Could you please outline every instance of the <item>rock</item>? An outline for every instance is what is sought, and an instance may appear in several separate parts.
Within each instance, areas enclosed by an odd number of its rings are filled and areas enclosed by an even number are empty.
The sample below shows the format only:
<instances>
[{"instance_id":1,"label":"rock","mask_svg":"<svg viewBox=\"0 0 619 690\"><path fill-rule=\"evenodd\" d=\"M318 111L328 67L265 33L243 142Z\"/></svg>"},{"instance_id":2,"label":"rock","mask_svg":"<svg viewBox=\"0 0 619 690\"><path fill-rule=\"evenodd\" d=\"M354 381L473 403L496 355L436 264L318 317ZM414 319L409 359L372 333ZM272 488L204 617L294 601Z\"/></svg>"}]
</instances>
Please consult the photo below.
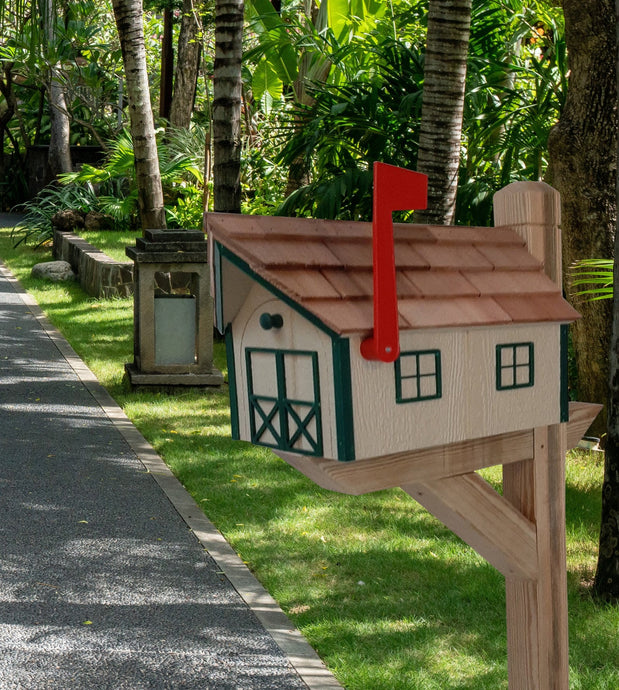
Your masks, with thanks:
<instances>
[{"instance_id":1,"label":"rock","mask_svg":"<svg viewBox=\"0 0 619 690\"><path fill-rule=\"evenodd\" d=\"M72 270L71 266L68 262L59 260L60 261L55 261L45 262L34 265L31 271L31 276L38 278L42 278L54 282L59 282L75 280L76 276Z\"/></svg>"},{"instance_id":2,"label":"rock","mask_svg":"<svg viewBox=\"0 0 619 690\"><path fill-rule=\"evenodd\" d=\"M54 228L63 231L68 231L70 232L80 228L83 228L85 223L84 214L80 211L73 209L63 209L52 216L51 221Z\"/></svg>"},{"instance_id":3,"label":"rock","mask_svg":"<svg viewBox=\"0 0 619 690\"><path fill-rule=\"evenodd\" d=\"M111 216L95 211L89 211L86 215L84 221L85 228L88 230L113 230L115 225L114 220Z\"/></svg>"}]
</instances>

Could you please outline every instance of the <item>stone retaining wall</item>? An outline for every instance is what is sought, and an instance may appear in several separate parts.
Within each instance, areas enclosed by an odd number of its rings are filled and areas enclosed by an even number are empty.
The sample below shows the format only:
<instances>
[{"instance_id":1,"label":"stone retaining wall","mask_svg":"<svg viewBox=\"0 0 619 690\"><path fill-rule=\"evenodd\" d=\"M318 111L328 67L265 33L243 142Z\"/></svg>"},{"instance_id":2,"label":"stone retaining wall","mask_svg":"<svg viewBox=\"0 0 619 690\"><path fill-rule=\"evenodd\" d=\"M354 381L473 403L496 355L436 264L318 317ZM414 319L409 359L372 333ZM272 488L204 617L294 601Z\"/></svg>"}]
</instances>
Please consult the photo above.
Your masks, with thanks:
<instances>
[{"instance_id":1,"label":"stone retaining wall","mask_svg":"<svg viewBox=\"0 0 619 690\"><path fill-rule=\"evenodd\" d=\"M133 294L133 261L118 262L73 233L56 230L54 234L53 245L53 254L56 259L69 262L83 289L91 296L107 298L114 297L126 297Z\"/></svg>"}]
</instances>

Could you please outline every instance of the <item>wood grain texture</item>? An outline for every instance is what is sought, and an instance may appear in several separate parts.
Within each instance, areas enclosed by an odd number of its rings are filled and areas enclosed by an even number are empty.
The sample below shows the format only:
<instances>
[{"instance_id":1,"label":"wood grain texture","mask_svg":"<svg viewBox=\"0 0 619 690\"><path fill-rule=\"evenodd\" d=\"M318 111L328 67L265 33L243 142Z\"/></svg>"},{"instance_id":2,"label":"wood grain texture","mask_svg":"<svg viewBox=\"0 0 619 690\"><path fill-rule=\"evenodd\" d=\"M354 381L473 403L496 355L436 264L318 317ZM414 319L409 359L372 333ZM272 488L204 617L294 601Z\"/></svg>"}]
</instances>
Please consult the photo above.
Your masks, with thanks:
<instances>
[{"instance_id":1,"label":"wood grain texture","mask_svg":"<svg viewBox=\"0 0 619 690\"><path fill-rule=\"evenodd\" d=\"M562 282L562 270L560 224L560 197L558 192L547 184L542 182L521 181L510 184L494 195L494 221L496 226L510 226L523 237L532 255L544 264L545 273L561 288Z\"/></svg>"},{"instance_id":2,"label":"wood grain texture","mask_svg":"<svg viewBox=\"0 0 619 690\"><path fill-rule=\"evenodd\" d=\"M535 456L533 460L504 467L504 496L523 515L534 521L536 527L538 575L534 581L527 582L511 577L506 577L506 595L509 686L511 690L567 690L569 674L565 526L565 453L567 431L564 424L535 429Z\"/></svg>"},{"instance_id":3,"label":"wood grain texture","mask_svg":"<svg viewBox=\"0 0 619 690\"><path fill-rule=\"evenodd\" d=\"M586 403L573 401L569 403L569 421L567 427L567 448L568 450L577 446L591 424L596 417L603 408L602 404Z\"/></svg>"},{"instance_id":4,"label":"wood grain texture","mask_svg":"<svg viewBox=\"0 0 619 690\"><path fill-rule=\"evenodd\" d=\"M291 454L277 451L280 457L324 488L342 493L358 495L399 486L405 483L425 482L469 473L481 468L503 463L518 462L533 457L533 431L524 431L427 449L344 463L325 458L300 458Z\"/></svg>"},{"instance_id":5,"label":"wood grain texture","mask_svg":"<svg viewBox=\"0 0 619 690\"><path fill-rule=\"evenodd\" d=\"M359 338L351 336L351 368L356 449L356 457L360 459L453 443L531 428L560 421L560 332L557 323L461 329L439 329L415 332L402 332L400 336L401 352L440 350L442 377L442 397L438 399L396 404L394 365L362 360L359 356ZM530 342L534 343L535 379L533 387L498 391L496 385L496 346L501 344Z\"/></svg>"},{"instance_id":6,"label":"wood grain texture","mask_svg":"<svg viewBox=\"0 0 619 690\"><path fill-rule=\"evenodd\" d=\"M402 489L416 500L505 576L514 579L535 579L537 575L537 555L535 525L525 517L508 501L501 496L475 472L464 475L417 484L402 485Z\"/></svg>"}]
</instances>

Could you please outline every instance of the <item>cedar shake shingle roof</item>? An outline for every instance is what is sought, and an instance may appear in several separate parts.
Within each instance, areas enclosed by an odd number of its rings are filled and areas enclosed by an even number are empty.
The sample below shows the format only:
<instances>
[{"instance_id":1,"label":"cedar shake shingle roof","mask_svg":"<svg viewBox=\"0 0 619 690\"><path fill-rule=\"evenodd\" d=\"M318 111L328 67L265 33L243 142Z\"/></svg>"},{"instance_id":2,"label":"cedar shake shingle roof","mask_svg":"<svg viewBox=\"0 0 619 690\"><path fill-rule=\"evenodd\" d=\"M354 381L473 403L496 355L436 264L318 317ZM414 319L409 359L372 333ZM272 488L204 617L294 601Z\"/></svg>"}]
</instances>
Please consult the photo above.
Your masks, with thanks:
<instances>
[{"instance_id":1,"label":"cedar shake shingle roof","mask_svg":"<svg viewBox=\"0 0 619 690\"><path fill-rule=\"evenodd\" d=\"M544 273L542 265L528 252L523 239L512 228L452 227L394 224L394 232L399 316L401 329L545 322L570 322L580 316L563 298L559 289ZM210 213L207 217L207 233L248 265L253 271L318 318L338 334L370 333L373 325L372 223Z\"/></svg>"}]
</instances>

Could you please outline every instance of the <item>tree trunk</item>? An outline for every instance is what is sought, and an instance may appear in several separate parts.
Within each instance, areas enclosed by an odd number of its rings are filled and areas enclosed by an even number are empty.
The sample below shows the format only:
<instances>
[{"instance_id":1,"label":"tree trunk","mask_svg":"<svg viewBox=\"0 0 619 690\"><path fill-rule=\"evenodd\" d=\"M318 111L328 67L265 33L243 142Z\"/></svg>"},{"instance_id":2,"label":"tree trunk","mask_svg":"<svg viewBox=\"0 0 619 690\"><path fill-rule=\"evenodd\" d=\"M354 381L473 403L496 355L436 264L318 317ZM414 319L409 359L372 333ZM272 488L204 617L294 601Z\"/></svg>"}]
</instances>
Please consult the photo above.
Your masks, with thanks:
<instances>
[{"instance_id":1,"label":"tree trunk","mask_svg":"<svg viewBox=\"0 0 619 690\"><path fill-rule=\"evenodd\" d=\"M130 127L133 144L139 204L142 228L166 228L164 205L153 117L151 105L146 62L141 0L113 0L113 7L122 51L130 118Z\"/></svg>"},{"instance_id":2,"label":"tree trunk","mask_svg":"<svg viewBox=\"0 0 619 690\"><path fill-rule=\"evenodd\" d=\"M173 28L173 14L171 9L165 7L164 12L164 32L162 40L161 52L160 91L159 116L164 119L169 121L173 87L174 63Z\"/></svg>"},{"instance_id":3,"label":"tree trunk","mask_svg":"<svg viewBox=\"0 0 619 690\"><path fill-rule=\"evenodd\" d=\"M183 0L182 16L179 37L177 62L174 83L174 91L170 110L169 119L171 126L179 128L189 128L195 99L196 88L201 46L199 37L202 27L200 16L194 7L193 0Z\"/></svg>"},{"instance_id":4,"label":"tree trunk","mask_svg":"<svg viewBox=\"0 0 619 690\"><path fill-rule=\"evenodd\" d=\"M216 0L216 11L213 116L214 176L214 210L225 212L241 212L240 168L241 146L241 98L242 92L241 69L244 4L243 0Z\"/></svg>"},{"instance_id":5,"label":"tree trunk","mask_svg":"<svg viewBox=\"0 0 619 690\"><path fill-rule=\"evenodd\" d=\"M452 0L430 0L429 5L419 146L417 170L428 175L428 209L415 213L415 223L451 224L454 219L460 155L465 86L471 15L471 0L463 0L455 4Z\"/></svg>"},{"instance_id":6,"label":"tree trunk","mask_svg":"<svg viewBox=\"0 0 619 690\"><path fill-rule=\"evenodd\" d=\"M58 174L72 172L72 166L70 148L70 120L66 100L66 89L62 77L57 66L52 66L49 72L49 79L47 86L50 121L50 140L48 152L48 171L51 178L56 178ZM52 0L47 0L42 5L44 28L44 35L48 45L53 46L55 42L57 14Z\"/></svg>"},{"instance_id":7,"label":"tree trunk","mask_svg":"<svg viewBox=\"0 0 619 690\"><path fill-rule=\"evenodd\" d=\"M332 67L331 61L325 55L318 55L316 51L309 48L303 48L298 63L298 76L293 85L296 102L304 106L311 106L315 100L307 89L308 84L326 82ZM305 157L301 154L290 164L284 197L288 197L295 191L309 182L309 177ZM327 4L323 3L320 8L316 4L315 0L305 0L303 12L307 18L314 26L316 33L324 32L328 26L327 15ZM298 115L294 115L294 134L302 127L302 123Z\"/></svg>"},{"instance_id":8,"label":"tree trunk","mask_svg":"<svg viewBox=\"0 0 619 690\"><path fill-rule=\"evenodd\" d=\"M613 0L580 0L564 0L563 5L570 72L567 100L559 122L550 132L549 149L551 160L550 181L560 193L562 205L563 255L566 277L573 262L582 258L612 258L616 216L615 182L616 177L617 145L615 39L615 9ZM579 401L606 403L608 396L608 358L612 317L611 301L580 301L574 305L584 317L572 326L572 335L578 372L576 396ZM605 414L600 414L591 430L601 437L606 428ZM567 296L571 299L568 285Z\"/></svg>"},{"instance_id":9,"label":"tree trunk","mask_svg":"<svg viewBox=\"0 0 619 690\"><path fill-rule=\"evenodd\" d=\"M48 90L50 113L50 141L48 155L49 174L55 179L59 174L73 171L70 150L70 122L66 100L66 94L62 79L56 69L52 69Z\"/></svg>"},{"instance_id":10,"label":"tree trunk","mask_svg":"<svg viewBox=\"0 0 619 690\"><path fill-rule=\"evenodd\" d=\"M602 492L602 512L597 569L594 584L594 594L605 601L619 602L619 233L615 233L614 244L614 262L612 327L609 354L609 386L607 436L605 454L605 468ZM612 53L614 57L616 82L619 85L619 24L615 24L611 33L610 27L605 32L609 44L613 41L610 34L616 32ZM619 205L619 178L616 178L615 202ZM606 15L610 25L611 17ZM615 140L615 151L618 144Z\"/></svg>"}]
</instances>

